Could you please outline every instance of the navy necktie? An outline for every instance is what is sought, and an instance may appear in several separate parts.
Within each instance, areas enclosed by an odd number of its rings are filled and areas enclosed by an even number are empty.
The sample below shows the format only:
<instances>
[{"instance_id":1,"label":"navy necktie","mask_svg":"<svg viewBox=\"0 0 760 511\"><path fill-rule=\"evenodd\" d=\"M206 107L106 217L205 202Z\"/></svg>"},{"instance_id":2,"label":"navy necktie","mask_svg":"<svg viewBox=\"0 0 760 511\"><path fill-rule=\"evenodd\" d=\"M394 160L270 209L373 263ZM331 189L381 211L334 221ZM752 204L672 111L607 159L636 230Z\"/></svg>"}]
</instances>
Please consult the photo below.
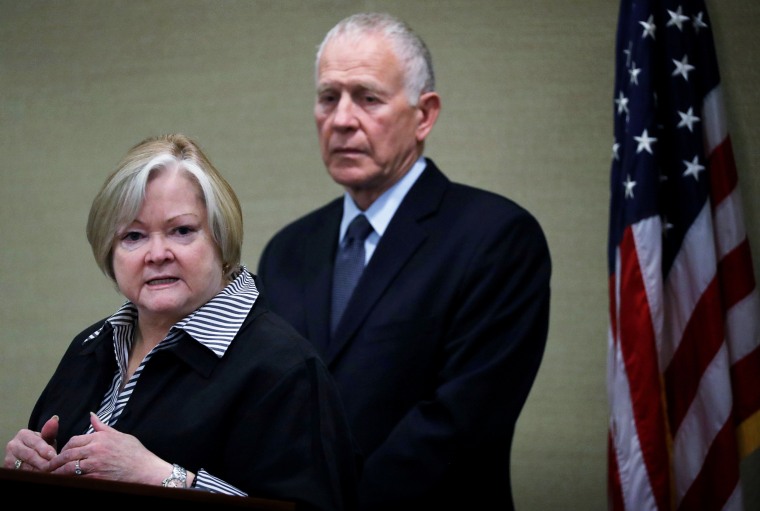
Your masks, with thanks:
<instances>
[{"instance_id":1,"label":"navy necktie","mask_svg":"<svg viewBox=\"0 0 760 511\"><path fill-rule=\"evenodd\" d=\"M342 315L348 301L364 268L365 260L364 242L366 238L373 230L365 215L361 214L354 218L349 226L343 242L340 247L336 256L333 278L331 319L331 330L334 331Z\"/></svg>"}]
</instances>

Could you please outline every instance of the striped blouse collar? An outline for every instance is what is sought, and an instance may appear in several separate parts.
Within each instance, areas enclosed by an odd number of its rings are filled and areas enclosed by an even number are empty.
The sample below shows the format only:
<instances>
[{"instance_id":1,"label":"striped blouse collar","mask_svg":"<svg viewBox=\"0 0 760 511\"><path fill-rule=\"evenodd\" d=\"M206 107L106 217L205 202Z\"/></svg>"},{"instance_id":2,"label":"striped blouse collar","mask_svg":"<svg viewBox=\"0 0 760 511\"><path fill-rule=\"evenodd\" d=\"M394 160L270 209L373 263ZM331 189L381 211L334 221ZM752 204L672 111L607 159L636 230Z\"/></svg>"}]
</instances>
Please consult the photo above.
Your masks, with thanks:
<instances>
[{"instance_id":1,"label":"striped blouse collar","mask_svg":"<svg viewBox=\"0 0 760 511\"><path fill-rule=\"evenodd\" d=\"M257 299L259 292L251 275L244 265L241 269L236 278L211 300L175 324L170 330L168 338L173 337L172 333L182 329L194 339L209 349L221 358L228 348ZM131 301L127 301L111 316L105 321L115 329L134 328L137 317L137 308ZM83 344L97 337L102 331L103 326L86 339Z\"/></svg>"}]
</instances>

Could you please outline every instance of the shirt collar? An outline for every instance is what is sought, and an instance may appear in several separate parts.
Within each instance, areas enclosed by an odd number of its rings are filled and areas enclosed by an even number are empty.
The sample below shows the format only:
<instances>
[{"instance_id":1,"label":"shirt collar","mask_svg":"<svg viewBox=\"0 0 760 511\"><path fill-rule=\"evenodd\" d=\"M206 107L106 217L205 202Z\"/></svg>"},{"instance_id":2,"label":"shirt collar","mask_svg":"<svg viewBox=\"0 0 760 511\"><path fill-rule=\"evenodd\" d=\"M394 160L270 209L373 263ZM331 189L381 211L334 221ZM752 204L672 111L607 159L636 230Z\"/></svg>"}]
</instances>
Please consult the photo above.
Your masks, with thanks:
<instances>
[{"instance_id":1,"label":"shirt collar","mask_svg":"<svg viewBox=\"0 0 760 511\"><path fill-rule=\"evenodd\" d=\"M221 358L228 348L257 299L259 292L251 275L245 266L242 266L239 275L218 294L204 305L175 324L169 331L183 330L198 342L209 349ZM113 315L106 319L106 323L110 324L115 330L125 327L133 328L137 318L137 309L133 302L127 301ZM104 328L102 327L86 339L83 344L98 336Z\"/></svg>"},{"instance_id":2,"label":"shirt collar","mask_svg":"<svg viewBox=\"0 0 760 511\"><path fill-rule=\"evenodd\" d=\"M366 211L362 212L356 205L347 191L344 195L344 201L343 216L341 221L339 241L343 239L349 225L356 215L364 213L367 217L375 232L381 237L389 224L391 219L409 190L419 177L426 167L425 158L421 156L412 167L400 180L378 197Z\"/></svg>"}]
</instances>

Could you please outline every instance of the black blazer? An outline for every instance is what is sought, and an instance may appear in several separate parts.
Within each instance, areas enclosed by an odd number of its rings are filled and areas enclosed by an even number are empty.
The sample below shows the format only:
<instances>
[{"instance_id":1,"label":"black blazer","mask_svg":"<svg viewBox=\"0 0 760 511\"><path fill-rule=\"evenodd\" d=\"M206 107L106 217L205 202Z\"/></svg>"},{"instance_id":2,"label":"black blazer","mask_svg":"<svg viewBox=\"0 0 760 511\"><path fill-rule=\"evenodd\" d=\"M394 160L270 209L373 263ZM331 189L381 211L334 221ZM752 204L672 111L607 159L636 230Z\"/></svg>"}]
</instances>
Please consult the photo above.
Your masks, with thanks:
<instances>
[{"instance_id":1,"label":"black blazer","mask_svg":"<svg viewBox=\"0 0 760 511\"><path fill-rule=\"evenodd\" d=\"M174 347L155 353L144 369L124 410L113 428L137 437L145 447L163 459L197 473L201 468L255 497L294 501L305 509L333 510L355 508L357 455L334 382L313 347L280 318L266 308L262 292L222 359L186 335ZM89 411L97 411L116 370L111 327L107 326L99 336L82 346L82 341L104 324L100 321L76 336L40 397L31 415L28 427L36 432L54 413L60 416L57 443L59 450L74 435L84 434L89 425Z\"/></svg>"},{"instance_id":2,"label":"black blazer","mask_svg":"<svg viewBox=\"0 0 760 511\"><path fill-rule=\"evenodd\" d=\"M316 345L337 382L353 430L366 457L359 494L363 509L416 509L423 505L431 509L511 509L510 452L515 425L542 359L548 330L551 264L546 239L534 216L503 196L448 181L431 160L398 209L360 279L333 340L329 338L331 277L342 210L342 197L284 227L265 247L258 270L271 307Z\"/></svg>"}]
</instances>

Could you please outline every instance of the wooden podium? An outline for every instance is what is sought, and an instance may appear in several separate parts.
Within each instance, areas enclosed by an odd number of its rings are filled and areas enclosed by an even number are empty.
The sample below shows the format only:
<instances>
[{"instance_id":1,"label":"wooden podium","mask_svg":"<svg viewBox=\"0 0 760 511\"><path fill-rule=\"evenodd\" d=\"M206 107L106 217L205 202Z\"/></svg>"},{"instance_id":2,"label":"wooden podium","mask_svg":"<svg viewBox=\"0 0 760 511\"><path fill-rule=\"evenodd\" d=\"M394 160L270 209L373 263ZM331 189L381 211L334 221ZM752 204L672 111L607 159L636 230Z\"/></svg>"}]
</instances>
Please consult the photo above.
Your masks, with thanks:
<instances>
[{"instance_id":1,"label":"wooden podium","mask_svg":"<svg viewBox=\"0 0 760 511\"><path fill-rule=\"evenodd\" d=\"M218 494L197 490L176 489L147 485L92 479L83 477L56 475L20 470L0 468L0 493L8 497L11 502L21 503L24 508L43 509L44 505L54 503L54 507L86 509L110 508L130 507L137 510L146 508L132 507L149 504L159 504L159 509L206 510L244 509L266 511L292 511L296 509L295 503L284 501L247 497L240 497Z\"/></svg>"}]
</instances>

